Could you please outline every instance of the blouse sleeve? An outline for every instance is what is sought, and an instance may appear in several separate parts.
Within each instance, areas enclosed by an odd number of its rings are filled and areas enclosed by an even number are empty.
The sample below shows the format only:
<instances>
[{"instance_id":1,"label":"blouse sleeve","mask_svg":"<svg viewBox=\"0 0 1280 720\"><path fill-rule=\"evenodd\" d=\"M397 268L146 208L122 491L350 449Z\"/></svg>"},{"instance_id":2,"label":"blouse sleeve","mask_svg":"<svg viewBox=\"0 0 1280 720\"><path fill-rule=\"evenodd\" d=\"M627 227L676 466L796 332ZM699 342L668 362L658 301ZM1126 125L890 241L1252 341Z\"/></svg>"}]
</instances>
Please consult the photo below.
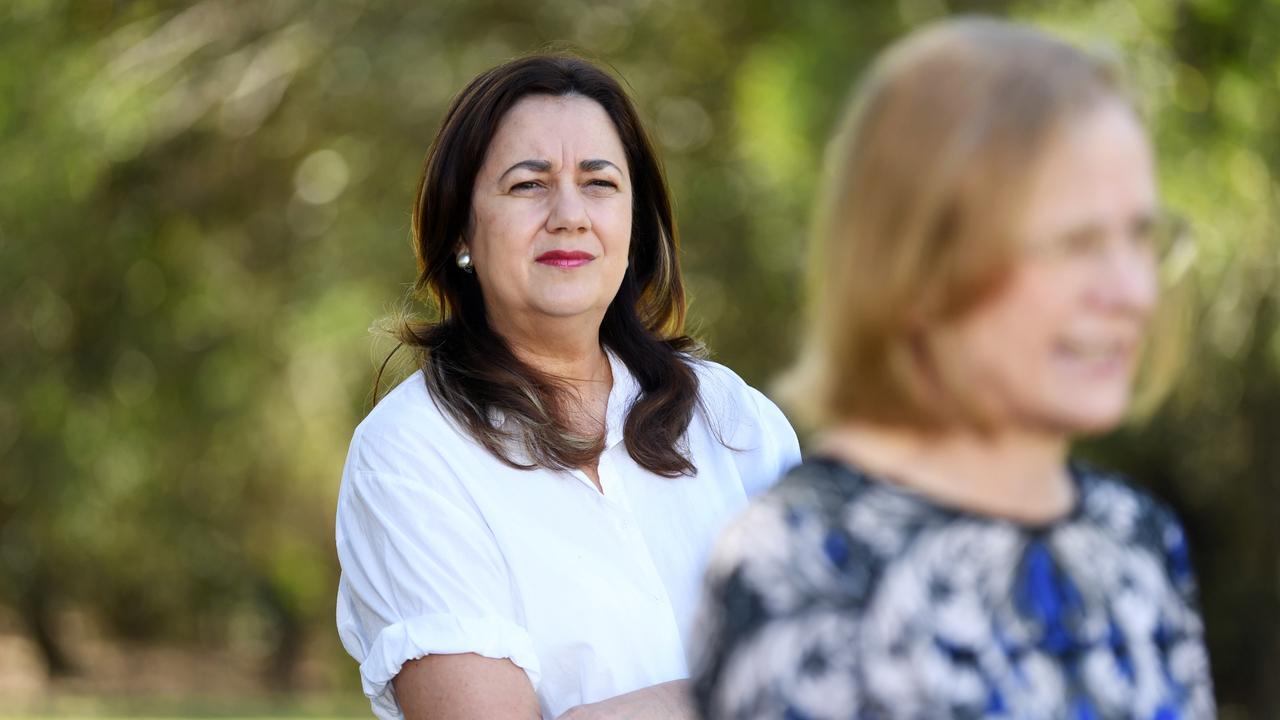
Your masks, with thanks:
<instances>
[{"instance_id":1,"label":"blouse sleeve","mask_svg":"<svg viewBox=\"0 0 1280 720\"><path fill-rule=\"evenodd\" d=\"M754 430L758 435L755 445L756 450L748 466L741 468L744 487L748 497L754 497L770 487L789 470L800 462L801 456L797 435L786 417L775 403L758 390L744 384L748 402L752 406L755 426Z\"/></svg>"},{"instance_id":2,"label":"blouse sleeve","mask_svg":"<svg viewBox=\"0 0 1280 720\"><path fill-rule=\"evenodd\" d=\"M717 439L733 449L739 476L747 497L755 497L771 487L787 471L800 462L800 448L796 433L787 418L774 402L744 381L729 368L711 361L703 361L699 364L702 402L711 426L716 429Z\"/></svg>"},{"instance_id":3,"label":"blouse sleeve","mask_svg":"<svg viewBox=\"0 0 1280 720\"><path fill-rule=\"evenodd\" d=\"M402 718L391 682L405 662L431 654L473 653L492 658L508 658L525 671L536 691L540 670L531 639L518 618L506 564L487 526L440 457L423 457L420 447L409 453L387 438L363 436L358 432L352 443L340 491L336 522L337 551L342 570L337 606L339 634L346 650L359 662L363 689L379 718Z\"/></svg>"}]
</instances>

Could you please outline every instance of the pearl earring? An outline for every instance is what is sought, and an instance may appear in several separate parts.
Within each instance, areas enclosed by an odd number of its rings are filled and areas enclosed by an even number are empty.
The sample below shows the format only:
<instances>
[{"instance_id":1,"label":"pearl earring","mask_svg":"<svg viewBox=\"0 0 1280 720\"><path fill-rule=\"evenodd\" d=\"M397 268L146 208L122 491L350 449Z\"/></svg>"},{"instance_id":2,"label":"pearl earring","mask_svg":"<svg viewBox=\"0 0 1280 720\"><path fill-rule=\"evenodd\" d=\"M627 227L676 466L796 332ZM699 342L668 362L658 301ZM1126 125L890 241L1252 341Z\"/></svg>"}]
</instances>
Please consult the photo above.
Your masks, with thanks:
<instances>
[{"instance_id":1,"label":"pearl earring","mask_svg":"<svg viewBox=\"0 0 1280 720\"><path fill-rule=\"evenodd\" d=\"M456 263L459 268L469 273L473 272L473 264L469 250L463 249L457 256Z\"/></svg>"}]
</instances>

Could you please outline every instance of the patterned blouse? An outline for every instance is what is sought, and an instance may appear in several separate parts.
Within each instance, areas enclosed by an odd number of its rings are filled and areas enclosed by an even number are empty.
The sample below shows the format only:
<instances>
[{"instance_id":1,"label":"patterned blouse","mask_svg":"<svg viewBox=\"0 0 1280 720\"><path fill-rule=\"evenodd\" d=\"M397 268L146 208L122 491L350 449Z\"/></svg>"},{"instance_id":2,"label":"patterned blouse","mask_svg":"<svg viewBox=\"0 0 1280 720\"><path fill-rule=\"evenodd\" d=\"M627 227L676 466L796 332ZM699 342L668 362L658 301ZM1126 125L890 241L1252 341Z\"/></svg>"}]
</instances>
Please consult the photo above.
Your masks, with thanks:
<instances>
[{"instance_id":1,"label":"patterned blouse","mask_svg":"<svg viewBox=\"0 0 1280 720\"><path fill-rule=\"evenodd\" d=\"M714 720L778 719L1093 718L1213 718L1215 712L1207 657L1184 533L1170 510L1116 477L1073 463L1077 502L1068 515L1047 525L1029 526L939 506L912 491L834 461L818 459L796 467L728 529L711 560L694 646L693 682L696 701L704 717Z\"/></svg>"}]
</instances>

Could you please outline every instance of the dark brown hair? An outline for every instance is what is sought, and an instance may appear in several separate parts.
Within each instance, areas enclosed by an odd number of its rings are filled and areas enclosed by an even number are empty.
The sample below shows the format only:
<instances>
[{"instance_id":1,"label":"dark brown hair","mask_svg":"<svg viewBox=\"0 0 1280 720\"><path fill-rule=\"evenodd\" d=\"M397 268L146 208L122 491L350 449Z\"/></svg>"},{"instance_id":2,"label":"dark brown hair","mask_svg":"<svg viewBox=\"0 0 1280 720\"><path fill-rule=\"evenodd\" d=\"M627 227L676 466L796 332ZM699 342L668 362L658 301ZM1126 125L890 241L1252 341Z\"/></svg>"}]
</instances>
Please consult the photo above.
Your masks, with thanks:
<instances>
[{"instance_id":1,"label":"dark brown hair","mask_svg":"<svg viewBox=\"0 0 1280 720\"><path fill-rule=\"evenodd\" d=\"M572 432L565 421L566 384L522 362L489 324L477 277L458 268L453 255L468 226L475 180L501 120L519 100L529 96L580 96L597 102L611 118L626 153L633 193L633 215L628 267L618 292L601 321L600 342L626 364L641 390L625 421L623 442L632 458L641 466L664 477L697 472L683 450L683 438L698 399L698 382L693 366L701 347L683 332L685 297L678 264L678 241L663 171L632 103L617 80L593 64L574 56L539 54L509 61L478 76L453 100L427 156L413 211L413 236L419 272L413 294L438 309L438 320L405 320L395 331L401 342L414 350L432 396L449 415L498 458L515 467L575 468L595 461L604 448L604 437L588 437Z\"/></svg>"}]
</instances>

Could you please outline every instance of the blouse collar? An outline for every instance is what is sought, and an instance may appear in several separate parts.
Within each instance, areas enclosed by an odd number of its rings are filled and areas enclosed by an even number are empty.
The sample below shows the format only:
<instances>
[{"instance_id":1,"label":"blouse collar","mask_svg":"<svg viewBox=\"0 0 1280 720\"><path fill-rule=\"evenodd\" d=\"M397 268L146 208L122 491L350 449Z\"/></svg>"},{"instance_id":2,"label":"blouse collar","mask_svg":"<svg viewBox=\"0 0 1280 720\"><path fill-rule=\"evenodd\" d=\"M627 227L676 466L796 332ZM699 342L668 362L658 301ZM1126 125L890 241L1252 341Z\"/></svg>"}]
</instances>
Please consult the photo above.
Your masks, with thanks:
<instances>
[{"instance_id":1,"label":"blouse collar","mask_svg":"<svg viewBox=\"0 0 1280 720\"><path fill-rule=\"evenodd\" d=\"M611 448L623 440L626 417L632 405L639 395L640 386L624 362L610 348L604 348L610 364L613 382L607 401L605 424L605 449Z\"/></svg>"},{"instance_id":2,"label":"blouse collar","mask_svg":"<svg viewBox=\"0 0 1280 720\"><path fill-rule=\"evenodd\" d=\"M638 397L640 389L639 384L625 363L611 349L605 348L606 355L610 365L612 380L612 386L607 399L605 422L605 449L609 449L623 440L626 417L632 405ZM489 421L495 427L500 427L506 423L506 414L501 408L491 407L489 411ZM528 462L527 458L522 457L520 462Z\"/></svg>"}]
</instances>

